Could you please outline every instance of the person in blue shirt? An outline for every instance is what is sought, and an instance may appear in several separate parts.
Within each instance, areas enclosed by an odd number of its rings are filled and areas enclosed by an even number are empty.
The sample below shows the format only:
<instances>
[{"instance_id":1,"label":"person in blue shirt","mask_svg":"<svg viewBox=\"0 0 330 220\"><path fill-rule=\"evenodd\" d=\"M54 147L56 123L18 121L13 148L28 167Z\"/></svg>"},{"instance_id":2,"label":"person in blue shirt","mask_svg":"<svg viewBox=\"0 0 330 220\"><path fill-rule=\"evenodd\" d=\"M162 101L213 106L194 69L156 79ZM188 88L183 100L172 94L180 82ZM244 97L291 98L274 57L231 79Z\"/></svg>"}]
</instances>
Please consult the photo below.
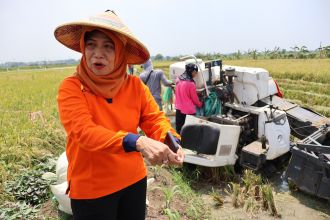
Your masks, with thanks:
<instances>
[{"instance_id":1,"label":"person in blue shirt","mask_svg":"<svg viewBox=\"0 0 330 220\"><path fill-rule=\"evenodd\" d=\"M161 82L164 86L169 87L173 87L174 85L172 82L165 77L164 71L163 71L159 69L153 69L153 65L151 59L149 59L146 63L142 64L142 68L145 70L140 74L140 78L149 88L161 111L162 109L161 86Z\"/></svg>"}]
</instances>

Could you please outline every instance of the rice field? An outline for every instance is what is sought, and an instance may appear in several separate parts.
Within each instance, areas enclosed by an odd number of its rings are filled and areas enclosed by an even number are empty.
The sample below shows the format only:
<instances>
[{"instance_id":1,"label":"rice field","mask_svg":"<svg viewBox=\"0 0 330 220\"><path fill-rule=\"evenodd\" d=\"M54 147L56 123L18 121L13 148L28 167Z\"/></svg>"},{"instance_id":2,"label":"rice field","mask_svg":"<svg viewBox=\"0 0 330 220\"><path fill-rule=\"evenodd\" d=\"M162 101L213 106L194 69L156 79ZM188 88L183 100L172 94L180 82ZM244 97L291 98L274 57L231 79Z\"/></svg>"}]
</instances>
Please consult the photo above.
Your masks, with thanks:
<instances>
[{"instance_id":1,"label":"rice field","mask_svg":"<svg viewBox=\"0 0 330 220\"><path fill-rule=\"evenodd\" d=\"M258 67L263 68L269 71L270 75L276 79L289 79L293 80L311 82L315 82L325 84L330 84L330 59L275 59L271 60L225 60L224 62L225 64L242 66Z\"/></svg>"},{"instance_id":2,"label":"rice field","mask_svg":"<svg viewBox=\"0 0 330 220\"><path fill-rule=\"evenodd\" d=\"M73 72L75 68L65 68L65 69L31 70L19 72L15 71L5 72L0 72L0 85L1 89L0 96L0 205L9 198L4 189L5 181L12 179L15 174L21 172L34 166L35 162L46 156L52 157L57 156L64 150L65 139L65 135L58 119L56 100L57 89L61 80L66 76Z\"/></svg>"}]
</instances>

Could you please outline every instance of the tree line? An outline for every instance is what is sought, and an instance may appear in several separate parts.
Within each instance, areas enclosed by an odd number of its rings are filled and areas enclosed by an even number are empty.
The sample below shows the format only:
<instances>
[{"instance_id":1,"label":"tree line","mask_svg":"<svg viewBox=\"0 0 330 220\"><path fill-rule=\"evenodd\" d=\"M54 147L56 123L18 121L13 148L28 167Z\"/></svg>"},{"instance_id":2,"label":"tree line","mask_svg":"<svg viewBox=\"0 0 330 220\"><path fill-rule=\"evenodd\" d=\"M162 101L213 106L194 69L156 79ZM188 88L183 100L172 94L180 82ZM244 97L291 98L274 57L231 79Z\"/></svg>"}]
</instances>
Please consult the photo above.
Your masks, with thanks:
<instances>
[{"instance_id":1,"label":"tree line","mask_svg":"<svg viewBox=\"0 0 330 220\"><path fill-rule=\"evenodd\" d=\"M319 45L318 49L310 50L305 46L298 46L290 47L290 50L284 49L279 48L281 47L276 46L272 49L256 50L258 49L250 49L246 51L238 50L236 52L224 54L219 52L207 53L201 53L199 52L194 54L195 56L204 60L210 60L219 59L228 60L251 59L255 60L260 59L315 59L330 58L330 45L326 46ZM0 71L7 70L13 68L19 67L34 68L38 67L41 68L57 66L63 66L74 65L78 64L80 60L68 59L66 60L46 61L24 62L12 62L0 63ZM185 55L171 56L165 56L159 53L154 56L150 57L154 60L162 61L163 60L172 61L176 61Z\"/></svg>"},{"instance_id":2,"label":"tree line","mask_svg":"<svg viewBox=\"0 0 330 220\"><path fill-rule=\"evenodd\" d=\"M281 47L276 46L272 49L265 49L261 51L255 49L251 49L244 51L239 50L235 52L231 53L225 54L219 52L209 53L201 53L199 52L193 55L204 60L221 59L235 60L240 59L251 59L255 60L260 59L301 59L330 58L330 45L326 46L322 46L321 43L319 48L313 50L309 50L305 45L301 46L294 45L296 46L290 48L290 50L284 49L279 48ZM184 55L176 56L163 56L162 54L158 54L152 57L153 60L178 60Z\"/></svg>"}]
</instances>

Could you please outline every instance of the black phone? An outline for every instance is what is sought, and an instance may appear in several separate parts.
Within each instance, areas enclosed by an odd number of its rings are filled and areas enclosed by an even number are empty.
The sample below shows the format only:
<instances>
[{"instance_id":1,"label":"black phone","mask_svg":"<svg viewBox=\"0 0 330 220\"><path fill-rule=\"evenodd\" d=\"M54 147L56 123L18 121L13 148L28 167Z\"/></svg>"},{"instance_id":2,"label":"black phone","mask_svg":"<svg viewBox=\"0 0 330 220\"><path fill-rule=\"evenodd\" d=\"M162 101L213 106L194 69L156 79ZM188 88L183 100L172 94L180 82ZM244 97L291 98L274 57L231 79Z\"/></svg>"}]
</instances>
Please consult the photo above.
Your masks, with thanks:
<instances>
[{"instance_id":1,"label":"black phone","mask_svg":"<svg viewBox=\"0 0 330 220\"><path fill-rule=\"evenodd\" d=\"M177 143L175 138L172 133L168 131L165 139L164 143L169 146L170 150L171 149L175 154L179 148L179 144Z\"/></svg>"}]
</instances>

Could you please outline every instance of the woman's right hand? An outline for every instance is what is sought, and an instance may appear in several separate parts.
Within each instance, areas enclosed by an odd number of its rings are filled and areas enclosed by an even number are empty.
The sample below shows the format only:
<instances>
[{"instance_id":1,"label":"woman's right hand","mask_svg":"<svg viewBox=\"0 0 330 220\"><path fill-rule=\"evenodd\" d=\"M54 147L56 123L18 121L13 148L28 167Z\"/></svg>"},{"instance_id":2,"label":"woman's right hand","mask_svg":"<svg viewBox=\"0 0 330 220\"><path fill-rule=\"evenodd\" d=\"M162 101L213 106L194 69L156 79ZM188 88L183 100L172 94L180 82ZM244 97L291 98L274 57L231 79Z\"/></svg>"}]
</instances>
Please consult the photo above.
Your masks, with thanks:
<instances>
[{"instance_id":1,"label":"woman's right hand","mask_svg":"<svg viewBox=\"0 0 330 220\"><path fill-rule=\"evenodd\" d=\"M182 165L184 157L185 156L181 154L183 153L178 154L174 153L168 146L161 142L152 139L145 136L140 136L137 141L136 144L136 149L141 152L144 157L153 165L169 164L174 165Z\"/></svg>"}]
</instances>

